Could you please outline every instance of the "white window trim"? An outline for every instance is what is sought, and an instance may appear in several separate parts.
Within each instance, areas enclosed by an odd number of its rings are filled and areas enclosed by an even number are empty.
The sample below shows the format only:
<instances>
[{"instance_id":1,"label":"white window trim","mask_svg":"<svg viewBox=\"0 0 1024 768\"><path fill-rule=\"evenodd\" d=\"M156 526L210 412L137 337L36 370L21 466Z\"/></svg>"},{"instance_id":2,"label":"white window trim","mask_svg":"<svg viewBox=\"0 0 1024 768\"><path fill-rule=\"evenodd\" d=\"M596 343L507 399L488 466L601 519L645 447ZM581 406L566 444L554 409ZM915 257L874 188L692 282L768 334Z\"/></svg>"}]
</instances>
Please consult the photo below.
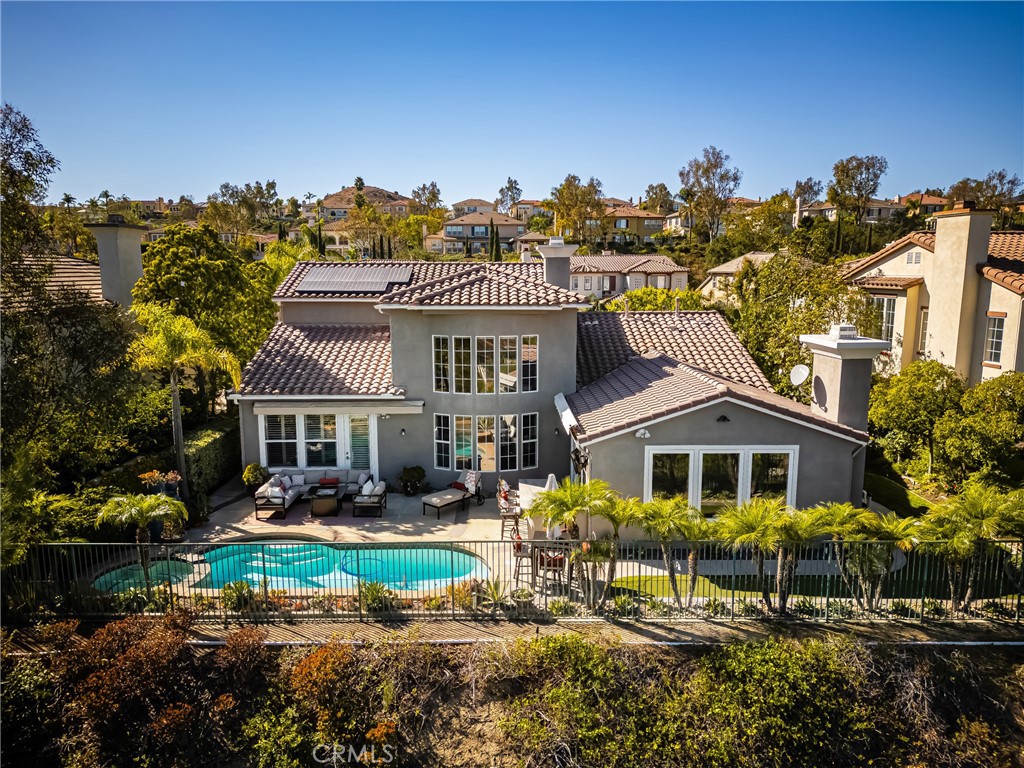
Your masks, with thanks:
<instances>
[{"instance_id":1,"label":"white window trim","mask_svg":"<svg viewBox=\"0 0 1024 768\"><path fill-rule=\"evenodd\" d=\"M454 457L452 447L453 420L451 414L443 413L434 413L432 419L435 423L432 438L433 464L435 469L450 471L454 464ZM442 441L438 441L436 430L437 430L436 421L438 416L445 417L448 421L448 448L449 466L439 466L437 463L437 444Z\"/></svg>"},{"instance_id":2,"label":"white window trim","mask_svg":"<svg viewBox=\"0 0 1024 768\"><path fill-rule=\"evenodd\" d=\"M520 334L519 351L520 376L519 379L519 392L524 393L536 393L541 391L540 384L541 379L540 364L540 334ZM523 356L523 349L522 340L525 335L536 339L535 347L536 357L535 363L534 382L535 385L533 389L527 390L524 385L525 378L522 374Z\"/></svg>"},{"instance_id":3,"label":"white window trim","mask_svg":"<svg viewBox=\"0 0 1024 768\"><path fill-rule=\"evenodd\" d=\"M520 438L522 427L522 414L503 414L496 417L495 429L496 433L496 448L497 456L496 465L498 473L507 472L518 472L522 459L520 451ZM502 461L504 457L502 452L503 446L501 439L501 426L505 416L511 416L515 418L515 434L512 438L511 445L512 450L511 455L515 463L515 467L510 469L502 469Z\"/></svg>"},{"instance_id":4,"label":"white window trim","mask_svg":"<svg viewBox=\"0 0 1024 768\"><path fill-rule=\"evenodd\" d=\"M452 356L452 348L453 346L452 337L441 335L432 335L431 354L431 372L433 384L433 392L444 394L451 394L453 385ZM448 369L447 375L448 391L438 390L436 387L437 382L435 369L436 365L436 339L446 339L448 346L448 361L447 365Z\"/></svg>"},{"instance_id":5,"label":"white window trim","mask_svg":"<svg viewBox=\"0 0 1024 768\"><path fill-rule=\"evenodd\" d=\"M799 445L789 445L655 445L645 446L643 502L652 501L652 475L654 454L690 454L690 465L688 499L691 506L700 510L700 493L702 474L703 456L707 454L739 453L739 474L738 503L742 504L750 500L750 484L752 464L752 455L756 453L785 453L790 455L789 475L787 481L786 504L794 508L796 499L799 454Z\"/></svg>"},{"instance_id":6,"label":"white window trim","mask_svg":"<svg viewBox=\"0 0 1024 768\"><path fill-rule=\"evenodd\" d=\"M257 414L257 428L259 443L259 461L273 474L289 470L305 471L307 469L305 451L306 436L305 431L305 415L314 415L319 416L334 415L338 434L336 439L338 459L349 455L348 464L351 464L351 416L361 414L342 413L300 412L280 414ZM267 461L265 420L267 416L293 416L296 421L296 466L270 466ZM379 477L378 428L378 414L366 414L368 418L368 442L370 471L375 477ZM338 470L339 466L329 466L309 467L310 470Z\"/></svg>"},{"instance_id":7,"label":"white window trim","mask_svg":"<svg viewBox=\"0 0 1024 768\"><path fill-rule=\"evenodd\" d=\"M520 471L537 468L539 465L540 424L538 412L527 412L520 415L520 421L519 425L520 435L520 458L519 456ZM524 417L533 415L536 426L536 436L533 440L527 441L521 437L524 432ZM522 453L522 447L527 442L532 443L535 447L534 452L535 460L535 464L527 464Z\"/></svg>"}]
</instances>

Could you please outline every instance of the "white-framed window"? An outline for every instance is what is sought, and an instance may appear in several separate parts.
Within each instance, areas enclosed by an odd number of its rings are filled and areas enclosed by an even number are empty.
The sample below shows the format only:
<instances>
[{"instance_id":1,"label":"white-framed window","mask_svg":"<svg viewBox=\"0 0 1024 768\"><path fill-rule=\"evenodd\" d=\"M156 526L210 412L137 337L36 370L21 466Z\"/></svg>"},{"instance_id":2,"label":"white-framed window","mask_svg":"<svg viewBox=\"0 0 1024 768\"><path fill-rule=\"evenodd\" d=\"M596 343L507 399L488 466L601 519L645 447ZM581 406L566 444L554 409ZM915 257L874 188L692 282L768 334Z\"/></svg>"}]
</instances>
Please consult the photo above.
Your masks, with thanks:
<instances>
[{"instance_id":1,"label":"white-framed window","mask_svg":"<svg viewBox=\"0 0 1024 768\"><path fill-rule=\"evenodd\" d=\"M467 336L455 336L453 340L453 392L463 394L473 394L472 338Z\"/></svg>"},{"instance_id":2,"label":"white-framed window","mask_svg":"<svg viewBox=\"0 0 1024 768\"><path fill-rule=\"evenodd\" d=\"M644 501L654 498L680 496L709 516L755 497L781 498L790 506L795 506L798 446L645 446Z\"/></svg>"},{"instance_id":3,"label":"white-framed window","mask_svg":"<svg viewBox=\"0 0 1024 768\"><path fill-rule=\"evenodd\" d=\"M304 422L305 467L332 467L338 465L337 425L336 416L332 414L305 414Z\"/></svg>"},{"instance_id":4,"label":"white-framed window","mask_svg":"<svg viewBox=\"0 0 1024 768\"><path fill-rule=\"evenodd\" d=\"M890 296L872 296L870 300L878 314L878 338L892 342L894 333L896 297Z\"/></svg>"},{"instance_id":5,"label":"white-framed window","mask_svg":"<svg viewBox=\"0 0 1024 768\"><path fill-rule=\"evenodd\" d=\"M518 354L518 338L514 336L509 337L503 336L499 338L499 393L515 393L518 389L518 377L519 373Z\"/></svg>"},{"instance_id":6,"label":"white-framed window","mask_svg":"<svg viewBox=\"0 0 1024 768\"><path fill-rule=\"evenodd\" d=\"M515 471L518 467L518 415L501 415L498 420L499 434L499 460L498 467L499 471Z\"/></svg>"},{"instance_id":7,"label":"white-framed window","mask_svg":"<svg viewBox=\"0 0 1024 768\"><path fill-rule=\"evenodd\" d=\"M668 275L653 275L653 286L660 289L664 289L668 288Z\"/></svg>"},{"instance_id":8,"label":"white-framed window","mask_svg":"<svg viewBox=\"0 0 1024 768\"><path fill-rule=\"evenodd\" d=\"M434 465L436 469L451 470L451 423L449 414L434 414Z\"/></svg>"},{"instance_id":9,"label":"white-framed window","mask_svg":"<svg viewBox=\"0 0 1024 768\"><path fill-rule=\"evenodd\" d=\"M539 337L535 335L524 335L521 339L520 367L521 371L520 379L522 392L538 392L539 372Z\"/></svg>"},{"instance_id":10,"label":"white-framed window","mask_svg":"<svg viewBox=\"0 0 1024 768\"><path fill-rule=\"evenodd\" d=\"M521 431L522 469L531 469L538 466L538 413L527 413L522 415Z\"/></svg>"},{"instance_id":11,"label":"white-framed window","mask_svg":"<svg viewBox=\"0 0 1024 768\"><path fill-rule=\"evenodd\" d=\"M611 288L611 276L606 275L601 278L602 284L602 292L610 292Z\"/></svg>"},{"instance_id":12,"label":"white-framed window","mask_svg":"<svg viewBox=\"0 0 1024 768\"><path fill-rule=\"evenodd\" d=\"M363 415L353 415L348 418L350 451L349 466L353 469L371 469L369 423L369 416Z\"/></svg>"},{"instance_id":13,"label":"white-framed window","mask_svg":"<svg viewBox=\"0 0 1024 768\"><path fill-rule=\"evenodd\" d=\"M628 228L628 219L616 219L614 223L614 229L624 229Z\"/></svg>"},{"instance_id":14,"label":"white-framed window","mask_svg":"<svg viewBox=\"0 0 1024 768\"><path fill-rule=\"evenodd\" d=\"M496 468L496 450L495 417L488 415L481 415L476 417L476 450L477 464L474 468L482 472L493 472Z\"/></svg>"},{"instance_id":15,"label":"white-framed window","mask_svg":"<svg viewBox=\"0 0 1024 768\"><path fill-rule=\"evenodd\" d=\"M450 388L450 375L449 338L445 336L433 336L433 352L434 392L448 392Z\"/></svg>"},{"instance_id":16,"label":"white-framed window","mask_svg":"<svg viewBox=\"0 0 1024 768\"><path fill-rule=\"evenodd\" d=\"M645 229L654 229L659 230L663 228L663 222L657 219L645 219L644 223Z\"/></svg>"},{"instance_id":17,"label":"white-framed window","mask_svg":"<svg viewBox=\"0 0 1024 768\"><path fill-rule=\"evenodd\" d=\"M987 319L984 352L984 361L990 363L997 364L1001 364L1001 357L1004 326L1004 317L989 316Z\"/></svg>"},{"instance_id":18,"label":"white-framed window","mask_svg":"<svg viewBox=\"0 0 1024 768\"><path fill-rule=\"evenodd\" d=\"M592 278L588 276L584 278L584 291L588 291L592 290Z\"/></svg>"},{"instance_id":19,"label":"white-framed window","mask_svg":"<svg viewBox=\"0 0 1024 768\"><path fill-rule=\"evenodd\" d=\"M471 237L484 237L488 236L488 226L471 226Z\"/></svg>"},{"instance_id":20,"label":"white-framed window","mask_svg":"<svg viewBox=\"0 0 1024 768\"><path fill-rule=\"evenodd\" d=\"M495 370L495 362L494 337L476 337L476 394L493 394L495 390L494 374Z\"/></svg>"},{"instance_id":21,"label":"white-framed window","mask_svg":"<svg viewBox=\"0 0 1024 768\"><path fill-rule=\"evenodd\" d=\"M571 286L572 290L579 290L579 278L574 276L571 280Z\"/></svg>"},{"instance_id":22,"label":"white-framed window","mask_svg":"<svg viewBox=\"0 0 1024 768\"><path fill-rule=\"evenodd\" d=\"M517 235L521 235L525 233L525 227L521 226L517 226Z\"/></svg>"},{"instance_id":23,"label":"white-framed window","mask_svg":"<svg viewBox=\"0 0 1024 768\"><path fill-rule=\"evenodd\" d=\"M475 463L473 445L474 441L473 424L473 417L466 415L457 415L454 417L455 423L455 438L454 465L453 469L457 471L474 469Z\"/></svg>"},{"instance_id":24,"label":"white-framed window","mask_svg":"<svg viewBox=\"0 0 1024 768\"><path fill-rule=\"evenodd\" d=\"M922 307L920 311L919 332L919 336L917 348L918 353L923 355L926 351L927 343L928 324L929 316L929 307Z\"/></svg>"},{"instance_id":25,"label":"white-framed window","mask_svg":"<svg viewBox=\"0 0 1024 768\"><path fill-rule=\"evenodd\" d=\"M268 467L296 467L298 463L296 415L265 415L264 420L264 441L266 457L266 463Z\"/></svg>"}]
</instances>

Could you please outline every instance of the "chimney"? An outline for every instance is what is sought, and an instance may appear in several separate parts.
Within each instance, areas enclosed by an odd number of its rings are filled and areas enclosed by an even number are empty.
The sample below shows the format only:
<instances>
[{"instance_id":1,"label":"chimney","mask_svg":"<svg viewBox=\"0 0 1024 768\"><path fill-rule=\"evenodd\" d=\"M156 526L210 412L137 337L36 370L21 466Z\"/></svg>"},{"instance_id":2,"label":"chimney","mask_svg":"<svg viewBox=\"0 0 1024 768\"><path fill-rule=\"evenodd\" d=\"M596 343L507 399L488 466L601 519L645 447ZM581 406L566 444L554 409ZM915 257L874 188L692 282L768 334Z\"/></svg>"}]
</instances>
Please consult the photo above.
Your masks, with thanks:
<instances>
[{"instance_id":1,"label":"chimney","mask_svg":"<svg viewBox=\"0 0 1024 768\"><path fill-rule=\"evenodd\" d=\"M797 228L800 224L802 217L802 196L797 196L795 200L795 215L793 225L793 229Z\"/></svg>"},{"instance_id":2,"label":"chimney","mask_svg":"<svg viewBox=\"0 0 1024 768\"><path fill-rule=\"evenodd\" d=\"M812 395L811 410L814 414L855 429L866 431L868 426L868 401L871 384L872 361L877 354L890 349L890 342L877 339L860 337L853 325L833 325L829 334L801 335L799 340L813 352Z\"/></svg>"},{"instance_id":3,"label":"chimney","mask_svg":"<svg viewBox=\"0 0 1024 768\"><path fill-rule=\"evenodd\" d=\"M993 216L992 211L977 211L973 201L956 202L954 209L933 213L935 224L935 251L923 260L924 277L931 305L943 310L929 314L928 336L934 343L932 350L940 361L953 367L960 376L968 380L976 380L981 374L972 370L972 361L981 278L977 267L987 261Z\"/></svg>"},{"instance_id":4,"label":"chimney","mask_svg":"<svg viewBox=\"0 0 1024 768\"><path fill-rule=\"evenodd\" d=\"M126 308L132 304L131 291L143 274L141 251L142 238L146 228L141 226L127 224L123 216L118 214L110 214L106 223L91 223L85 224L96 238L97 242L103 299L117 303Z\"/></svg>"},{"instance_id":5,"label":"chimney","mask_svg":"<svg viewBox=\"0 0 1024 768\"><path fill-rule=\"evenodd\" d=\"M570 258L576 251L578 246L570 244L565 244L563 237L551 237L548 245L540 245L536 248L543 258L544 268L544 280L548 283L568 290L570 286Z\"/></svg>"}]
</instances>

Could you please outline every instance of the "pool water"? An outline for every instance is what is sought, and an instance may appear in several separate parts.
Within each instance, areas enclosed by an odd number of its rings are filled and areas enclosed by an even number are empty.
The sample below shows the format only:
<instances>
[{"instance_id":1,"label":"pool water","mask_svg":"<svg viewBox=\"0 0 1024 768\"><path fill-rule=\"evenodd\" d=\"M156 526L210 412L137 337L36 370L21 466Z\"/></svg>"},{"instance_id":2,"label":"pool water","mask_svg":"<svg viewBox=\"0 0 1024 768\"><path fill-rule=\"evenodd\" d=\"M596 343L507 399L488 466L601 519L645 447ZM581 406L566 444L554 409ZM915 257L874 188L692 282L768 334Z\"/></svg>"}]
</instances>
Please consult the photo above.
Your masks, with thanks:
<instances>
[{"instance_id":1,"label":"pool water","mask_svg":"<svg viewBox=\"0 0 1024 768\"><path fill-rule=\"evenodd\" d=\"M103 574L93 581L93 585L96 589L107 592L121 592L130 589L145 589L145 577L141 566L137 563L132 565L119 568ZM174 559L170 560L155 560L151 562L149 569L150 581L151 585L155 586L167 583L176 584L193 575L194 567L189 563Z\"/></svg>"},{"instance_id":2,"label":"pool water","mask_svg":"<svg viewBox=\"0 0 1024 768\"><path fill-rule=\"evenodd\" d=\"M470 578L486 578L487 570L483 561L468 552L437 547L397 548L339 548L324 544L267 542L265 546L255 542L222 546L207 552L204 557L211 570L195 587L219 589L230 582L244 580L257 587L266 577L269 589L284 589L292 592L305 589L355 589L358 580L382 582L394 590L438 590L450 584Z\"/></svg>"}]
</instances>

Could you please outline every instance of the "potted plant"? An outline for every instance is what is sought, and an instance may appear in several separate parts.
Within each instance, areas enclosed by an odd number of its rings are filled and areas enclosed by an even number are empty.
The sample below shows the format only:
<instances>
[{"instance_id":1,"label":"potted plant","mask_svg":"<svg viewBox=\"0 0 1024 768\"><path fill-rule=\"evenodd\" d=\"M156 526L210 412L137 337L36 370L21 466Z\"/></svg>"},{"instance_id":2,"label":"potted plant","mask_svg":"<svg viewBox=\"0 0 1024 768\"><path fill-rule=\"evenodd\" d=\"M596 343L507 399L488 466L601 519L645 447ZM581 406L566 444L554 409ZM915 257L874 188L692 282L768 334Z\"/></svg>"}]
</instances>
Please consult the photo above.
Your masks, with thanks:
<instances>
[{"instance_id":1,"label":"potted plant","mask_svg":"<svg viewBox=\"0 0 1024 768\"><path fill-rule=\"evenodd\" d=\"M517 612L522 613L532 606L534 598L534 592L528 588L522 587L512 591L510 596L515 604Z\"/></svg>"},{"instance_id":2,"label":"potted plant","mask_svg":"<svg viewBox=\"0 0 1024 768\"><path fill-rule=\"evenodd\" d=\"M409 467L404 467L399 477L399 481L403 492L406 496L415 496L419 491L426 477L426 473L423 467L419 466L413 466Z\"/></svg>"},{"instance_id":3,"label":"potted plant","mask_svg":"<svg viewBox=\"0 0 1024 768\"><path fill-rule=\"evenodd\" d=\"M270 477L269 470L258 463L251 463L244 468L242 475L243 482L249 495L254 495L256 490L266 482Z\"/></svg>"},{"instance_id":4,"label":"potted plant","mask_svg":"<svg viewBox=\"0 0 1024 768\"><path fill-rule=\"evenodd\" d=\"M165 494L178 498L179 485L182 478L180 473L175 470L171 470L164 475Z\"/></svg>"},{"instance_id":5,"label":"potted plant","mask_svg":"<svg viewBox=\"0 0 1024 768\"><path fill-rule=\"evenodd\" d=\"M147 494L153 494L164 493L165 476L156 469L137 475L144 487Z\"/></svg>"}]
</instances>

